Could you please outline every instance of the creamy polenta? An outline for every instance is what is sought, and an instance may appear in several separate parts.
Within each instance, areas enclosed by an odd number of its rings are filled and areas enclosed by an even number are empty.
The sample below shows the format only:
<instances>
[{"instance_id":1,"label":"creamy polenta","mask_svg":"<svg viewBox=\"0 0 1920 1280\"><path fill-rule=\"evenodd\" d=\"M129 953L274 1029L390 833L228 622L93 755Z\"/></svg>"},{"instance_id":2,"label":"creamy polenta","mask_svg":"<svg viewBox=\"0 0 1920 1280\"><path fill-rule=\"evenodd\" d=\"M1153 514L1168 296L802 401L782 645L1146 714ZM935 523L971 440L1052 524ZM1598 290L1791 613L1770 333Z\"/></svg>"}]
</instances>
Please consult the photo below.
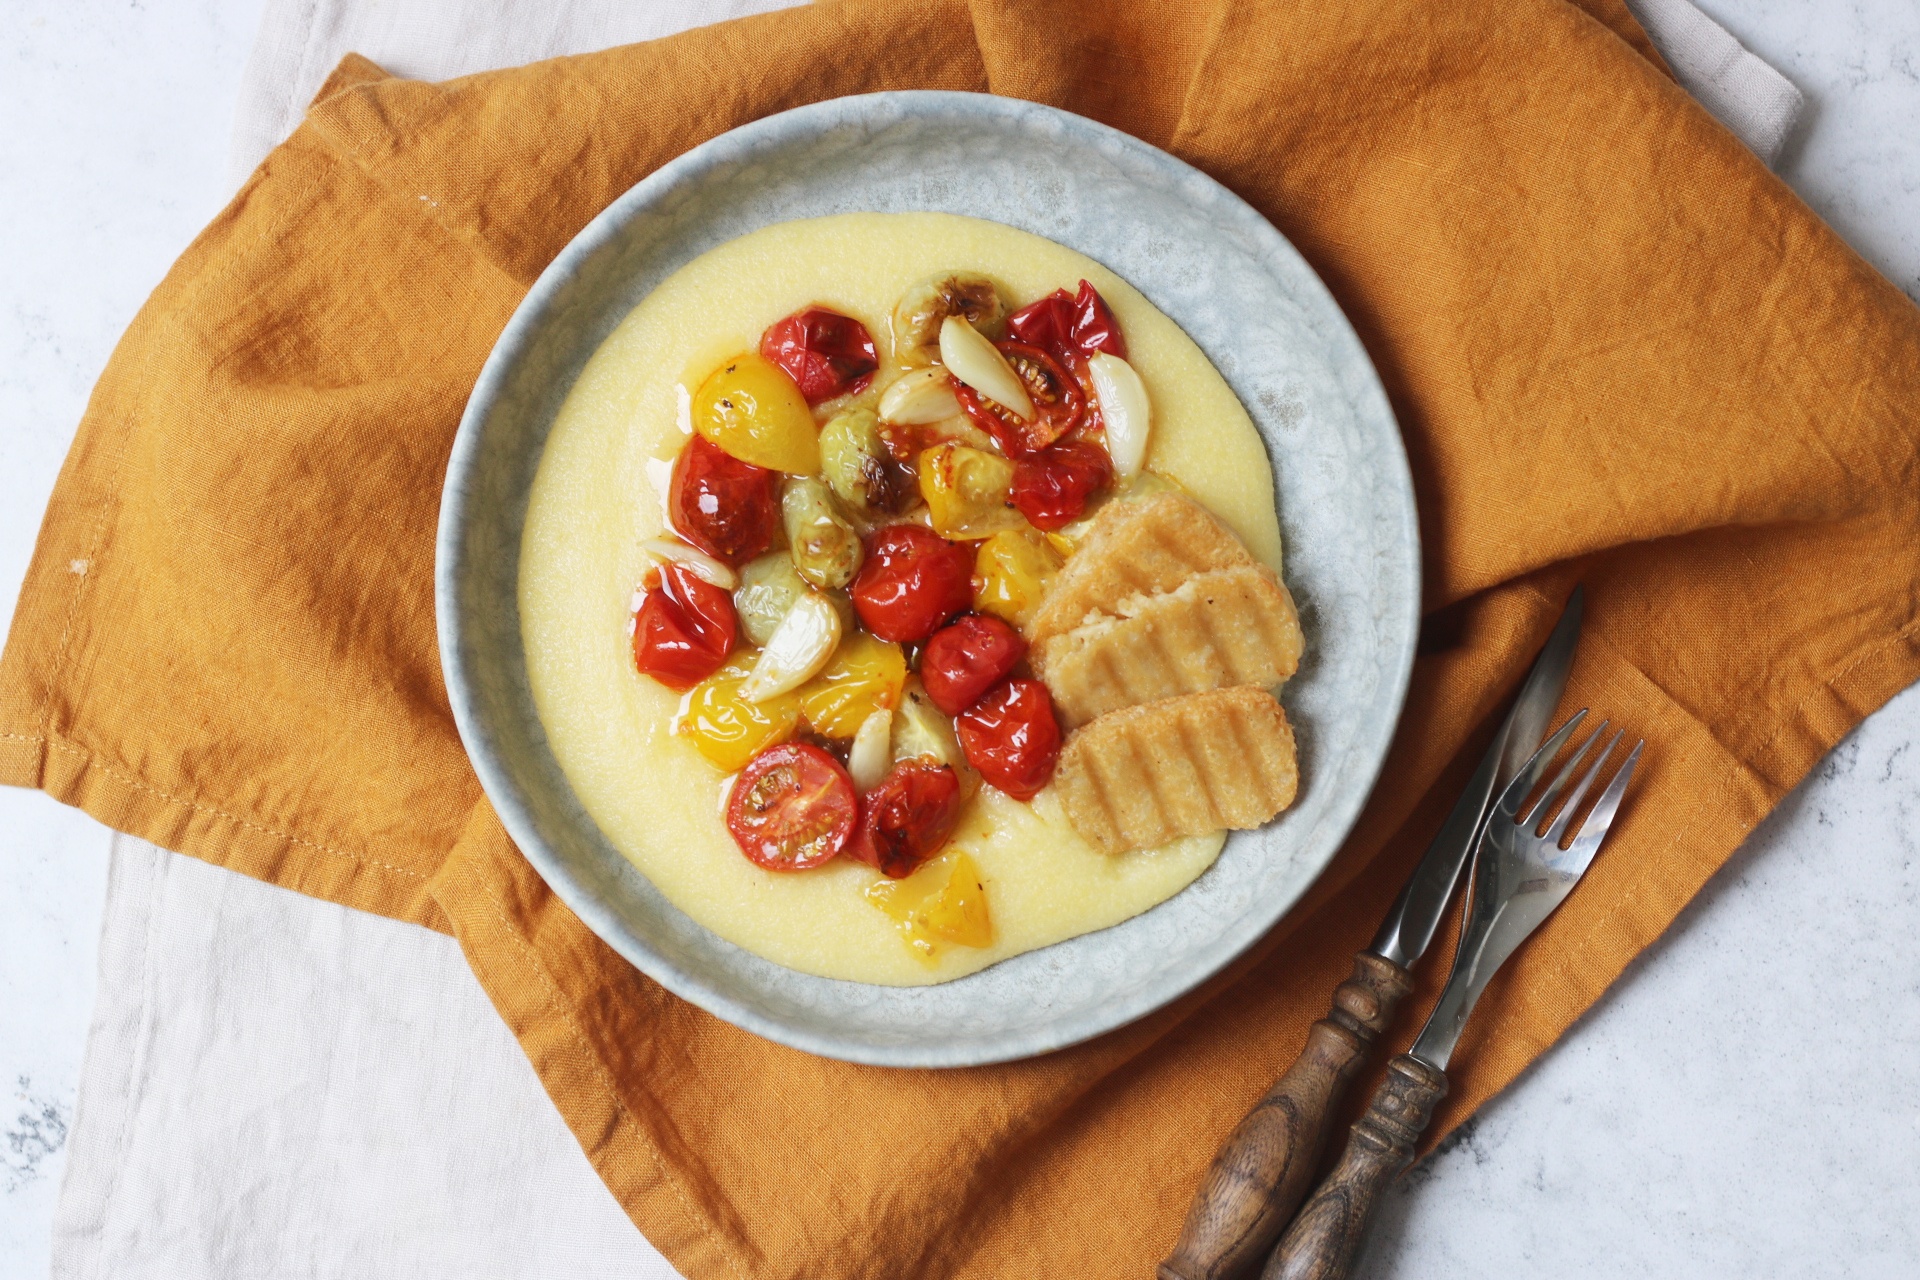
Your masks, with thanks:
<instances>
[{"instance_id":1,"label":"creamy polenta","mask_svg":"<svg viewBox=\"0 0 1920 1280\"><path fill-rule=\"evenodd\" d=\"M673 729L681 695L637 673L628 636L634 590L649 563L641 544L666 529L662 503L669 462L686 442L688 397L717 363L754 348L768 324L817 303L865 322L885 354L888 316L906 286L945 270L977 271L993 278L1014 307L1086 278L1117 315L1153 409L1147 468L1176 482L1224 521L1258 559L1279 570L1281 547L1268 460L1253 423L1198 346L1138 292L1098 263L1045 239L988 221L938 214L850 214L771 226L714 249L677 271L639 304L589 361L556 419L532 491L522 544L519 601L532 691L553 751L583 804L613 844L678 907L723 938L783 966L829 977L891 986L948 981L1014 955L1120 922L1179 892L1218 857L1223 833L1179 840L1161 848L1108 856L1075 835L1051 789L1025 804L985 787L968 806L943 858L964 851L977 865L990 908L992 943L915 951L864 891L880 873L844 857L812 870L775 873L743 858L722 821L726 777Z\"/></svg>"}]
</instances>

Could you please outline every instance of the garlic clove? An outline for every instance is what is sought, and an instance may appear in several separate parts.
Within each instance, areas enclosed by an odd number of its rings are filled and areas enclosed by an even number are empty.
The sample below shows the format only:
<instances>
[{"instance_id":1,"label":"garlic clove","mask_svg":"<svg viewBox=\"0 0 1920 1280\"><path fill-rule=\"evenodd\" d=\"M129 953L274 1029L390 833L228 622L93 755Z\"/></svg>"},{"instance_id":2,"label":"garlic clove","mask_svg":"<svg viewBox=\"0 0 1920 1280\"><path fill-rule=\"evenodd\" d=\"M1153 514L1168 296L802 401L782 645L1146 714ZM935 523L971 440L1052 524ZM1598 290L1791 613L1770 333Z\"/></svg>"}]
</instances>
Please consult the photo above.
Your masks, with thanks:
<instances>
[{"instance_id":1,"label":"garlic clove","mask_svg":"<svg viewBox=\"0 0 1920 1280\"><path fill-rule=\"evenodd\" d=\"M848 771L857 791L864 793L880 783L893 764L891 746L893 713L891 709L883 708L873 712L863 720L854 737L848 759Z\"/></svg>"},{"instance_id":2,"label":"garlic clove","mask_svg":"<svg viewBox=\"0 0 1920 1280\"><path fill-rule=\"evenodd\" d=\"M753 703L765 702L803 684L825 666L840 641L842 626L839 614L823 596L810 593L798 599L777 626L741 688L741 695Z\"/></svg>"},{"instance_id":3,"label":"garlic clove","mask_svg":"<svg viewBox=\"0 0 1920 1280\"><path fill-rule=\"evenodd\" d=\"M682 563L697 576L715 586L731 591L738 585L738 577L730 567L717 559L695 548L671 538L657 538L644 541L640 547L653 565L673 560Z\"/></svg>"},{"instance_id":4,"label":"garlic clove","mask_svg":"<svg viewBox=\"0 0 1920 1280\"><path fill-rule=\"evenodd\" d=\"M1150 429L1150 408L1144 384L1132 366L1124 359L1102 352L1089 358L1089 373L1106 433L1106 442L1117 476L1123 480L1138 476L1144 465Z\"/></svg>"},{"instance_id":5,"label":"garlic clove","mask_svg":"<svg viewBox=\"0 0 1920 1280\"><path fill-rule=\"evenodd\" d=\"M961 410L952 388L950 375L940 367L928 367L907 373L890 385L881 396L878 409L880 419L885 422L906 425L919 425L937 422L960 414Z\"/></svg>"},{"instance_id":6,"label":"garlic clove","mask_svg":"<svg viewBox=\"0 0 1920 1280\"><path fill-rule=\"evenodd\" d=\"M953 377L1022 418L1031 419L1034 415L1032 400L1017 374L991 342L960 317L950 316L942 321L939 344L941 360Z\"/></svg>"}]
</instances>

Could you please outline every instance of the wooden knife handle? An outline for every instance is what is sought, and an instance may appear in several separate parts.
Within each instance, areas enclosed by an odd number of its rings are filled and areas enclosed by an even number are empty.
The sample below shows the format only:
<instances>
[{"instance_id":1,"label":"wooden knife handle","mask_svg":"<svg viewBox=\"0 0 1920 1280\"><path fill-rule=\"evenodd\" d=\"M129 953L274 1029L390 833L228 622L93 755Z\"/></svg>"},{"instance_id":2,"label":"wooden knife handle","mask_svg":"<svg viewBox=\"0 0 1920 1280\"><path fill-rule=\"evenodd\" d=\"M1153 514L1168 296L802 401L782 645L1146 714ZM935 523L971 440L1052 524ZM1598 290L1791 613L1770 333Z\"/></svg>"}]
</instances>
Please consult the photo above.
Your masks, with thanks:
<instances>
[{"instance_id":1,"label":"wooden knife handle","mask_svg":"<svg viewBox=\"0 0 1920 1280\"><path fill-rule=\"evenodd\" d=\"M1349 1143L1338 1164L1296 1217L1261 1274L1261 1280L1345 1280L1359 1255L1382 1190L1411 1163L1419 1136L1428 1124L1433 1107L1448 1091L1444 1073L1409 1055L1398 1055L1389 1063L1388 1074L1362 1118L1353 1126Z\"/></svg>"},{"instance_id":2,"label":"wooden knife handle","mask_svg":"<svg viewBox=\"0 0 1920 1280\"><path fill-rule=\"evenodd\" d=\"M1310 1185L1341 1096L1413 983L1406 969L1364 950L1356 956L1352 976L1336 989L1331 1013L1313 1025L1300 1057L1238 1125L1201 1179L1176 1248L1158 1268L1159 1280L1222 1280L1251 1271L1279 1236Z\"/></svg>"}]
</instances>

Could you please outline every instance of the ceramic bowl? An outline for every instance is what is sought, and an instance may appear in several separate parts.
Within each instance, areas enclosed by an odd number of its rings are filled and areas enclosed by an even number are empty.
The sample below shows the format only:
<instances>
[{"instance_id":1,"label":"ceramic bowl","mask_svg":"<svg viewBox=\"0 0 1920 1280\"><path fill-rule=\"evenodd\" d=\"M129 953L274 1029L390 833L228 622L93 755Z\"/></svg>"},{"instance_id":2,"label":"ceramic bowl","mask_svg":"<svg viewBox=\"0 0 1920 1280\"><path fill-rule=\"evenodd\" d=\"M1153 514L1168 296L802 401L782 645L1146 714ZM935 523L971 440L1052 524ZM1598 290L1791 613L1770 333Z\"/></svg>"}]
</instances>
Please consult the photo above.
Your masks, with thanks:
<instances>
[{"instance_id":1,"label":"ceramic bowl","mask_svg":"<svg viewBox=\"0 0 1920 1280\"><path fill-rule=\"evenodd\" d=\"M487 793L519 848L556 892L600 937L665 988L748 1030L809 1052L873 1064L939 1068L1011 1060L1079 1042L1132 1021L1193 988L1255 941L1291 907L1337 851L1373 785L1402 704L1418 628L1419 552L1413 493L1401 439L1375 370L1333 298L1294 248L1251 207L1201 172L1131 137L1056 109L987 95L908 91L832 100L762 119L696 147L626 192L557 255L506 326L477 381L450 457L439 530L436 601L444 672L460 732ZM935 987L895 988L812 977L763 960L716 936L679 911L615 850L581 806L550 751L529 690L516 599L520 538L531 483L556 412L592 352L651 288L700 253L772 222L852 211L936 210L986 217L1047 237L1102 262L1138 288L1206 350L1253 417L1273 460L1288 582L1300 607L1308 657L1281 694L1300 741L1302 785L1295 807L1261 830L1232 834L1216 864L1187 889L1137 917Z\"/></svg>"}]
</instances>

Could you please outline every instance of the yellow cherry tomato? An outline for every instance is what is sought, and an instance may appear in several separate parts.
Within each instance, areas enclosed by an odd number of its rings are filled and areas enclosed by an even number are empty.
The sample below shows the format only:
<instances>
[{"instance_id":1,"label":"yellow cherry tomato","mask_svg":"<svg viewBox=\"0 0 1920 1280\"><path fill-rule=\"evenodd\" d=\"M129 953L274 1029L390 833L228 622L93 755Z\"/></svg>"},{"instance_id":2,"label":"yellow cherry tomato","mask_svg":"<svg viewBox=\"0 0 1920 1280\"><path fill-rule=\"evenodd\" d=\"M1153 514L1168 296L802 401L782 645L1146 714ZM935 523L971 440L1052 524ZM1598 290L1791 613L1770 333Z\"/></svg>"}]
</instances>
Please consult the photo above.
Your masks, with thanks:
<instances>
[{"instance_id":1,"label":"yellow cherry tomato","mask_svg":"<svg viewBox=\"0 0 1920 1280\"><path fill-rule=\"evenodd\" d=\"M965 851L955 851L930 862L903 880L877 879L863 892L869 902L895 921L905 941L919 957L931 961L944 943L979 948L992 944L992 926L984 882L973 859Z\"/></svg>"},{"instance_id":2,"label":"yellow cherry tomato","mask_svg":"<svg viewBox=\"0 0 1920 1280\"><path fill-rule=\"evenodd\" d=\"M762 749L788 740L797 729L801 714L798 693L789 693L757 704L746 699L741 688L756 664L757 652L736 653L723 667L684 695L674 732L690 737L703 756L727 774L739 771Z\"/></svg>"},{"instance_id":3,"label":"yellow cherry tomato","mask_svg":"<svg viewBox=\"0 0 1920 1280\"><path fill-rule=\"evenodd\" d=\"M1049 536L1030 529L1002 532L982 542L976 552L974 610L992 614L1022 628L1034 612L1050 580L1064 562Z\"/></svg>"},{"instance_id":4,"label":"yellow cherry tomato","mask_svg":"<svg viewBox=\"0 0 1920 1280\"><path fill-rule=\"evenodd\" d=\"M948 539L979 539L1027 525L1024 516L1012 505L1010 496L1014 472L1013 463L1001 455L950 442L935 445L920 452L917 465L919 489L927 504L933 530Z\"/></svg>"},{"instance_id":5,"label":"yellow cherry tomato","mask_svg":"<svg viewBox=\"0 0 1920 1280\"><path fill-rule=\"evenodd\" d=\"M730 359L704 381L691 399L691 420L696 431L735 458L754 465L795 475L813 475L821 469L818 435L811 411L797 384L784 371L758 354L748 353Z\"/></svg>"},{"instance_id":6,"label":"yellow cherry tomato","mask_svg":"<svg viewBox=\"0 0 1920 1280\"><path fill-rule=\"evenodd\" d=\"M897 707L906 677L905 655L899 645L880 640L865 630L846 635L824 669L796 692L799 709L815 731L829 738L852 738L866 718L875 711Z\"/></svg>"}]
</instances>

